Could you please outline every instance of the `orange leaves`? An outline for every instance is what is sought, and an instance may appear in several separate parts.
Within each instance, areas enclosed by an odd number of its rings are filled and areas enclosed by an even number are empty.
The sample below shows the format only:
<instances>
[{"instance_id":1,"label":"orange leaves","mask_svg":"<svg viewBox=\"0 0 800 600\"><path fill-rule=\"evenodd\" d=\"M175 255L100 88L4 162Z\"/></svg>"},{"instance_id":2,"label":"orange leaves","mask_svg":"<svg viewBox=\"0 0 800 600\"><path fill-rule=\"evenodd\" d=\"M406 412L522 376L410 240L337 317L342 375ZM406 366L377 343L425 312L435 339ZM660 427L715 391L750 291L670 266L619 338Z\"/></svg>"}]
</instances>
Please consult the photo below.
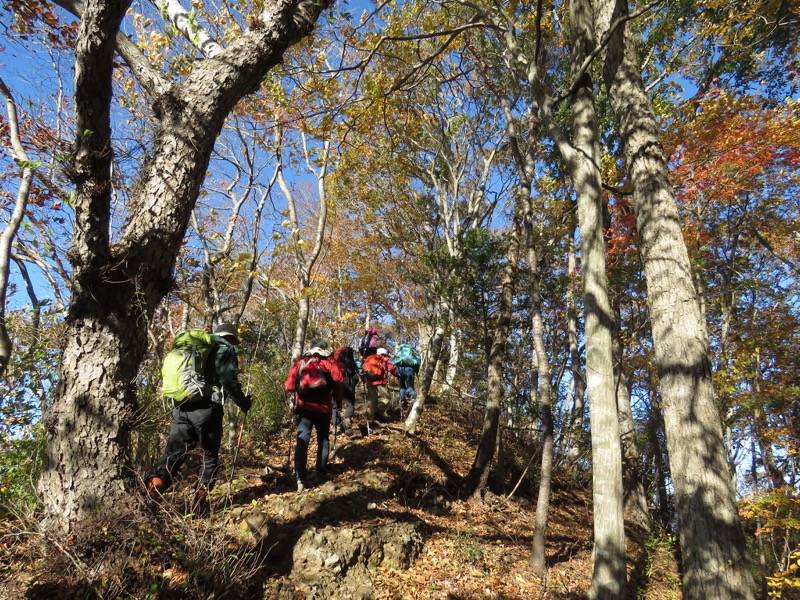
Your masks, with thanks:
<instances>
[{"instance_id":1,"label":"orange leaves","mask_svg":"<svg viewBox=\"0 0 800 600\"><path fill-rule=\"evenodd\" d=\"M738 194L759 191L760 186L781 187L782 181L764 179L773 173L788 177L784 167L796 163L798 152L798 120L791 103L763 111L759 97L753 96L732 95L720 89L712 97L706 97L697 104L698 110L691 113L679 131L672 132L683 141L673 154L673 176L679 188L679 197L685 201L729 203Z\"/></svg>"}]
</instances>

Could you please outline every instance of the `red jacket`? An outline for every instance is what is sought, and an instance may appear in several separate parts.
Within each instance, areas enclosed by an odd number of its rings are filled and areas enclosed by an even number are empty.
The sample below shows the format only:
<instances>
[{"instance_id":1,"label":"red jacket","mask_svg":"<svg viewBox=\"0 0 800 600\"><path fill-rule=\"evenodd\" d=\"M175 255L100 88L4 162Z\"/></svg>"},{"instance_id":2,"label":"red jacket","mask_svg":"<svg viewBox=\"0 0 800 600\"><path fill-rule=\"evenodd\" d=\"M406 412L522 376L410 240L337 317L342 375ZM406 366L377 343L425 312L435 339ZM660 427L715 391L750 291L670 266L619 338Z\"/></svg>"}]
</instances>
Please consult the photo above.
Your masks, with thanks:
<instances>
[{"instance_id":1,"label":"red jacket","mask_svg":"<svg viewBox=\"0 0 800 600\"><path fill-rule=\"evenodd\" d=\"M329 356L325 357L317 353L307 353L293 364L285 382L285 390L294 394L297 407L308 411L331 414L333 407L334 400L337 406L341 406L344 395L343 375L337 363ZM331 394L309 400L304 400L300 398L295 387L297 380L299 367L302 359L315 354L320 357L320 368L329 375L332 383L332 390Z\"/></svg>"},{"instance_id":2,"label":"red jacket","mask_svg":"<svg viewBox=\"0 0 800 600\"><path fill-rule=\"evenodd\" d=\"M388 375L390 374L397 378L399 375L388 354L381 355L381 362L383 373L383 378L376 380L366 380L366 385L369 387L374 387L382 385L388 385Z\"/></svg>"}]
</instances>

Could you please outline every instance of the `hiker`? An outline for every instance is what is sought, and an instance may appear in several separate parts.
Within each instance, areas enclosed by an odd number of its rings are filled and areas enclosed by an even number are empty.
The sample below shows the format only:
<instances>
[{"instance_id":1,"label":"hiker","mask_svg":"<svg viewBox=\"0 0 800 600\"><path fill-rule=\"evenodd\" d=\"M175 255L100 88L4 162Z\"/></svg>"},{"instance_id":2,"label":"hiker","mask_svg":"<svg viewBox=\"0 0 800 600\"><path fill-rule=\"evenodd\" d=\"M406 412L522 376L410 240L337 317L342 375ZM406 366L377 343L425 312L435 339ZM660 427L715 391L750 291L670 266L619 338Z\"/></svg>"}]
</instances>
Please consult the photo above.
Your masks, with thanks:
<instances>
[{"instance_id":1,"label":"hiker","mask_svg":"<svg viewBox=\"0 0 800 600\"><path fill-rule=\"evenodd\" d=\"M377 419L385 422L389 420L388 412L391 405L391 399L388 387L388 374L398 377L398 373L385 348L381 347L376 352L365 359L362 367L365 375L369 405L368 414L368 419L371 423Z\"/></svg>"},{"instance_id":2,"label":"hiker","mask_svg":"<svg viewBox=\"0 0 800 600\"><path fill-rule=\"evenodd\" d=\"M213 335L209 335L201 330L184 330L176 335L173 347L180 348L180 340L198 332L197 338L203 337L207 347L200 351L200 355L205 354L201 364L196 365L201 383L208 392L194 394L185 399L165 396L176 404L171 414L171 425L165 451L156 464L146 483L148 496L157 502L170 486L189 452L195 448L200 448L201 457L198 473L198 485L192 504L194 510L198 512L207 508L207 494L214 486L223 429L224 404L226 397L230 397L242 411L246 412L251 408L253 401L252 397L244 393L238 378L237 346L239 345L238 332L235 325L226 322L215 326ZM166 393L169 374L162 368Z\"/></svg>"},{"instance_id":3,"label":"hiker","mask_svg":"<svg viewBox=\"0 0 800 600\"><path fill-rule=\"evenodd\" d=\"M398 372L399 387L400 387L399 395L402 409L407 410L409 401L414 401L416 396L414 385L415 377L419 370L421 360L416 354L410 344L400 344L394 357L393 362Z\"/></svg>"},{"instance_id":4,"label":"hiker","mask_svg":"<svg viewBox=\"0 0 800 600\"><path fill-rule=\"evenodd\" d=\"M310 341L310 349L293 364L285 382L286 391L293 393L295 398L295 418L297 425L295 456L295 475L298 492L302 492L309 484L307 469L307 458L312 428L316 431L317 443L315 478L318 483L327 479L327 466L329 455L329 439L333 402L340 409L344 393L343 376L338 364L332 358L326 342L318 337Z\"/></svg>"},{"instance_id":5,"label":"hiker","mask_svg":"<svg viewBox=\"0 0 800 600\"><path fill-rule=\"evenodd\" d=\"M343 430L345 434L349 436L353 435L353 424L352 419L355 409L356 395L356 391L359 381L359 374L360 366L354 352L353 348L349 346L345 346L337 349L333 354L333 358L342 372L343 380L343 416L341 410L337 410L334 426Z\"/></svg>"},{"instance_id":6,"label":"hiker","mask_svg":"<svg viewBox=\"0 0 800 600\"><path fill-rule=\"evenodd\" d=\"M359 353L364 360L368 356L376 353L378 349L382 346L382 342L378 336L377 331L374 327L368 329L362 337L359 343Z\"/></svg>"}]
</instances>

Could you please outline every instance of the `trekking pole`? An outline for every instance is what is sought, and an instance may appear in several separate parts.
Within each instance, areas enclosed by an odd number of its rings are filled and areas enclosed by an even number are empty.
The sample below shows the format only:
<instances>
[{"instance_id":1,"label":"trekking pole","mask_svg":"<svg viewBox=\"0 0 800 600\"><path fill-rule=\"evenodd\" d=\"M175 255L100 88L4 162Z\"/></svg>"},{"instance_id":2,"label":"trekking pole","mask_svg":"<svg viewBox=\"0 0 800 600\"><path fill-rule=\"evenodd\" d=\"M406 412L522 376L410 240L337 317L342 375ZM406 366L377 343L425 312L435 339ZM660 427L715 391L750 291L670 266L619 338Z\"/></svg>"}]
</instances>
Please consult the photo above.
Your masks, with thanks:
<instances>
[{"instance_id":1,"label":"trekking pole","mask_svg":"<svg viewBox=\"0 0 800 600\"><path fill-rule=\"evenodd\" d=\"M365 413L366 419L367 435L371 435L370 421L369 410L369 401L368 397L366 381L364 381L363 383L365 406Z\"/></svg>"},{"instance_id":2,"label":"trekking pole","mask_svg":"<svg viewBox=\"0 0 800 600\"><path fill-rule=\"evenodd\" d=\"M245 411L239 431L236 445L234 449L234 453L232 463L230 474L228 480L228 490L223 510L227 505L228 500L232 495L232 483L234 475L235 467L241 443L244 428L247 418L247 413Z\"/></svg>"},{"instance_id":3,"label":"trekking pole","mask_svg":"<svg viewBox=\"0 0 800 600\"><path fill-rule=\"evenodd\" d=\"M295 417L297 408L293 398L290 401L291 411L289 425L288 429L289 433L288 440L289 441L288 445L287 454L286 467L291 473L291 456L293 444L293 433L297 426L295 422Z\"/></svg>"},{"instance_id":4,"label":"trekking pole","mask_svg":"<svg viewBox=\"0 0 800 600\"><path fill-rule=\"evenodd\" d=\"M337 419L338 415L337 410L338 410L335 405L333 408L333 421L334 425L333 440L333 448L330 454L331 460L335 456L337 439L338 426Z\"/></svg>"}]
</instances>

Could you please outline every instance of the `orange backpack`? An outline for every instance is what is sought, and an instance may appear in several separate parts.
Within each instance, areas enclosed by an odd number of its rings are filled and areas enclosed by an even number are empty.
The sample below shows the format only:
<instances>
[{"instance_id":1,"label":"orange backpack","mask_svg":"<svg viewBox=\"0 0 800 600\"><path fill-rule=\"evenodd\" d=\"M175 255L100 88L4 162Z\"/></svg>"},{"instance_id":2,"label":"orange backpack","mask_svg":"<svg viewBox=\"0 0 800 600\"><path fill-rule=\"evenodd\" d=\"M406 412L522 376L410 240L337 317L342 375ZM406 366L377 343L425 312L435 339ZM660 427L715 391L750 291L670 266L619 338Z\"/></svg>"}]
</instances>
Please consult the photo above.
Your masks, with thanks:
<instances>
[{"instance_id":1,"label":"orange backpack","mask_svg":"<svg viewBox=\"0 0 800 600\"><path fill-rule=\"evenodd\" d=\"M373 354L366 358L363 365L363 370L368 381L377 381L384 378L384 374L383 355Z\"/></svg>"}]
</instances>

